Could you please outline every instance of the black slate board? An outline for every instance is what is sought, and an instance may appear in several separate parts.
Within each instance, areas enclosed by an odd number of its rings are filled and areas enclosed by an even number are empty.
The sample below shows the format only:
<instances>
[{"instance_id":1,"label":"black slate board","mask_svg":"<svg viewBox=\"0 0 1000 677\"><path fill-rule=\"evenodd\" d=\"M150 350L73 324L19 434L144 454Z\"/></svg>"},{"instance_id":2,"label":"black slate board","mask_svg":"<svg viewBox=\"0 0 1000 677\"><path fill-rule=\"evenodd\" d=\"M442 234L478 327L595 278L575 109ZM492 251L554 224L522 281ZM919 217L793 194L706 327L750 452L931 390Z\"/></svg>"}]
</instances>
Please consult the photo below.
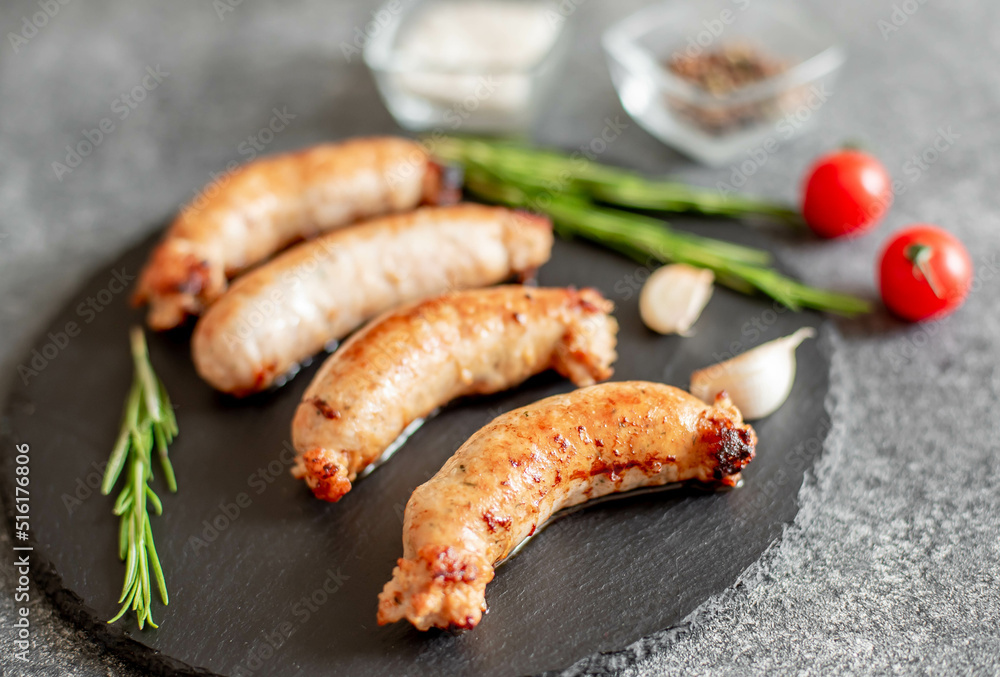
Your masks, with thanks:
<instances>
[{"instance_id":1,"label":"black slate board","mask_svg":"<svg viewBox=\"0 0 1000 677\"><path fill-rule=\"evenodd\" d=\"M339 505L320 503L287 474L289 420L320 359L281 390L239 402L215 394L198 379L189 360L186 332L150 336L151 357L177 405L181 434L171 450L181 492L164 496L165 514L152 522L172 604L153 608L160 630L139 632L132 618L109 627L103 621L114 614L124 566L116 558L117 523L110 513L112 500L94 490L115 436L131 373L126 328L140 319L112 280L137 274L152 241L136 247L93 278L56 319L22 364L39 373L16 378L2 422L2 493L12 523L13 444L30 443L32 556L37 580L67 616L152 672L239 675L521 674L565 667L585 655L622 648L637 639L677 623L709 596L723 590L772 543L797 510L795 499L804 474L819 452L828 426L823 402L828 388L828 342L824 336L799 348L799 375L790 401L776 414L756 425L761 442L742 489L719 494L689 488L628 497L562 517L499 570L487 593L490 611L477 630L462 634L417 632L403 623L380 629L374 622L377 595L401 553L401 515L406 499L469 435L501 412L571 388L570 383L546 374L509 393L455 403L418 430L390 462L365 479ZM621 331L615 379L647 379L685 386L692 370L807 324L820 327L819 315L774 312L769 302L718 290L698 324L696 338L660 337L643 328L637 313L637 288L647 271L630 261L584 243L558 242L553 260L540 271L539 284L595 286L616 302ZM737 240L746 237L738 225L712 229ZM80 327L79 335L62 341L70 321Z\"/></svg>"}]
</instances>

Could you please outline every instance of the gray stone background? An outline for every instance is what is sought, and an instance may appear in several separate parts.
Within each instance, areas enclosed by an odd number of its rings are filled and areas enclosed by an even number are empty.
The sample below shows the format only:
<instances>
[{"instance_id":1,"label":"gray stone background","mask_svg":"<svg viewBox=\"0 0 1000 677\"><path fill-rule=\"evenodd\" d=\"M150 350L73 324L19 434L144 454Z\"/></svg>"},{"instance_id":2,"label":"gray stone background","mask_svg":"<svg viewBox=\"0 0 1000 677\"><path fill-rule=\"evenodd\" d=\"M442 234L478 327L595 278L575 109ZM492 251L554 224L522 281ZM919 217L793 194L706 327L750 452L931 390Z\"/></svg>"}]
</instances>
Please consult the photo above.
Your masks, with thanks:
<instances>
[{"instance_id":1,"label":"gray stone background","mask_svg":"<svg viewBox=\"0 0 1000 677\"><path fill-rule=\"evenodd\" d=\"M809 2L844 38L851 56L833 97L819 112L811 133L782 147L749 180L746 191L792 200L809 159L846 139L863 139L907 187L878 231L854 242L785 241L777 246L790 268L807 281L874 296L873 263L884 237L909 222L930 221L951 229L967 243L977 267L976 291L958 315L930 326L904 326L881 314L859 321L841 321L831 395L835 424L818 468L801 492L801 511L781 540L728 591L702 605L683 626L641 642L620 656L584 660L574 670L629 674L1000 673L1000 493L998 400L1000 192L996 185L1000 161L999 4L982 0L845 0L835 3ZM8 379L49 317L96 266L156 228L230 160L239 158L239 143L269 122L272 107L285 107L298 117L267 149L281 151L325 139L394 129L361 63L345 61L339 45L370 18L374 3L296 0L271 3L244 1L220 17L213 1L70 0L16 53L7 35L40 8L33 0L9 0L0 9L0 266L0 372ZM599 51L598 35L607 24L643 2L586 0L575 14L579 29L565 77L538 130L544 142L574 147L599 134L608 116L622 115ZM0 530L0 663L9 675L137 675L67 625L34 590L32 663L26 667L11 660L14 580L7 529ZM608 160L676 174L706 186L729 178L730 170L703 169L671 152L632 125L607 153ZM116 126L81 165L58 180L51 165L105 116ZM148 65L170 74L122 121L115 110L115 98L140 83ZM931 148L942 129L958 138L921 170L908 163ZM884 33L895 12L899 30Z\"/></svg>"}]
</instances>

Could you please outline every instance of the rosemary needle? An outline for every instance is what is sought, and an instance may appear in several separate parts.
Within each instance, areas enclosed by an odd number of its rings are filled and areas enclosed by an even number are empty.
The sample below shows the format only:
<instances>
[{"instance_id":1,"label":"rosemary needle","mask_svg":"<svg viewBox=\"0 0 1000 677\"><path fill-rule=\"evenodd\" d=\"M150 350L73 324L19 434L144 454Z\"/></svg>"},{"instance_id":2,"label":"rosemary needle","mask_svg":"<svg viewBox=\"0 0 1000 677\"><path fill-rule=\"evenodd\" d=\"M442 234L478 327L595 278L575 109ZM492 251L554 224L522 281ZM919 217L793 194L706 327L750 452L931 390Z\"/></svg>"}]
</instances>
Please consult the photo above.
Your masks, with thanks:
<instances>
[{"instance_id":1,"label":"rosemary needle","mask_svg":"<svg viewBox=\"0 0 1000 677\"><path fill-rule=\"evenodd\" d=\"M152 368L142 328L133 327L130 334L131 351L134 368L133 382L126 401L120 431L107 465L101 488L103 494L108 495L122 475L124 485L114 504L113 513L120 518L118 549L119 556L125 563L126 572L119 602L123 606L110 623L120 620L130 608L135 612L140 630L147 624L156 628L151 612L152 593L149 570L151 566L161 601L168 605L168 594L160 562L154 545L149 516L150 506L155 514L162 514L162 502L150 486L152 478L152 453L155 446L168 489L174 493L177 489L175 475L166 450L178 432L176 419L166 389Z\"/></svg>"}]
</instances>

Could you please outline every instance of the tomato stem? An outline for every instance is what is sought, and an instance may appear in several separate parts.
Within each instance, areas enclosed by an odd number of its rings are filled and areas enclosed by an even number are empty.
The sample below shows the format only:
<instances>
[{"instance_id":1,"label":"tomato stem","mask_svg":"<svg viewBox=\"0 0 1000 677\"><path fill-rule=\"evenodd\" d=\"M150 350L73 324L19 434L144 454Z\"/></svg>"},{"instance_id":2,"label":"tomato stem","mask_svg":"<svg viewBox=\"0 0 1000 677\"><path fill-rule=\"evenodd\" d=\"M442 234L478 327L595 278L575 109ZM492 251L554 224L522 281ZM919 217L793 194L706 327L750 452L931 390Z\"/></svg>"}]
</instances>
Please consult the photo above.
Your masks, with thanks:
<instances>
[{"instance_id":1,"label":"tomato stem","mask_svg":"<svg viewBox=\"0 0 1000 677\"><path fill-rule=\"evenodd\" d=\"M935 296L940 299L944 299L940 287L935 280L932 272L928 264L934 253L933 247L924 244L916 243L907 247L905 254L906 258L913 264L915 276L918 271L927 282Z\"/></svg>"}]
</instances>

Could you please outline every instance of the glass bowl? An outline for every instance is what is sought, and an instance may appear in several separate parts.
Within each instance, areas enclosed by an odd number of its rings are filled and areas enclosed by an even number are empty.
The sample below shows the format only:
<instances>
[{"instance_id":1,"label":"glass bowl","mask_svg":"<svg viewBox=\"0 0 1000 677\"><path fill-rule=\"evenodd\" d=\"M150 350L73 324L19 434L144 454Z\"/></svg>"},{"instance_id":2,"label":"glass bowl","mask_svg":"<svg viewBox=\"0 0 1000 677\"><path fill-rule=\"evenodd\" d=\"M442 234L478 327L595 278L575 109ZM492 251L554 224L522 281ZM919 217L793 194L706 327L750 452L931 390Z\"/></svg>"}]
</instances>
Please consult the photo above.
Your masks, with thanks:
<instances>
[{"instance_id":1,"label":"glass bowl","mask_svg":"<svg viewBox=\"0 0 1000 677\"><path fill-rule=\"evenodd\" d=\"M665 143L706 164L717 166L749 152L751 159L768 156L781 142L791 139L807 127L830 96L832 84L845 58L845 52L823 22L791 0L704 0L695 2L676 0L656 3L627 17L607 30L602 40L613 81L624 109L638 124ZM783 64L783 71L734 89L714 92L679 76L667 65L673 60L696 59L734 46L755 51Z\"/></svg>"},{"instance_id":2,"label":"glass bowl","mask_svg":"<svg viewBox=\"0 0 1000 677\"><path fill-rule=\"evenodd\" d=\"M566 49L568 12L553 0L390 0L374 15L382 20L371 33L364 50L364 61L372 73L386 107L401 126L412 131L442 130L449 132L492 134L517 134L527 132L537 116L545 93L549 90ZM476 13L485 5L502 6L504 10L520 14L521 30L507 31ZM479 53L469 55L470 47Z\"/></svg>"}]
</instances>

